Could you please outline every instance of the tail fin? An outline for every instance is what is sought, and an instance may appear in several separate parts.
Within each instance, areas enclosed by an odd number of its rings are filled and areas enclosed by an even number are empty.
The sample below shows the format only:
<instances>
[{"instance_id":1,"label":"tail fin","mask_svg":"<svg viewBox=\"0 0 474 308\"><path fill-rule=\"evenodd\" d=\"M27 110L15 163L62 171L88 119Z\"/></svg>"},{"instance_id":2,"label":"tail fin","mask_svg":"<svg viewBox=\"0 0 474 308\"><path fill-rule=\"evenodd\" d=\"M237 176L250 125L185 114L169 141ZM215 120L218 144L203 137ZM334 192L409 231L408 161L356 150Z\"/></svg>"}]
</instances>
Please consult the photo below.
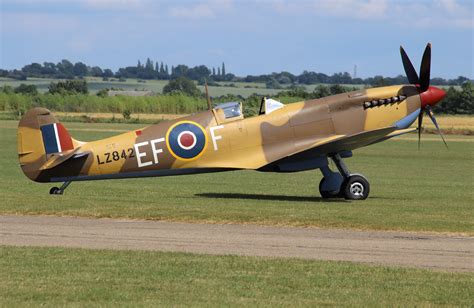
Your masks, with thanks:
<instances>
[{"instance_id":1,"label":"tail fin","mask_svg":"<svg viewBox=\"0 0 474 308\"><path fill-rule=\"evenodd\" d=\"M24 173L32 180L37 180L41 168L54 154L65 154L80 146L81 142L74 140L60 122L52 115L50 111L44 108L35 108L28 111L20 121L18 129L18 152L20 164Z\"/></svg>"}]
</instances>

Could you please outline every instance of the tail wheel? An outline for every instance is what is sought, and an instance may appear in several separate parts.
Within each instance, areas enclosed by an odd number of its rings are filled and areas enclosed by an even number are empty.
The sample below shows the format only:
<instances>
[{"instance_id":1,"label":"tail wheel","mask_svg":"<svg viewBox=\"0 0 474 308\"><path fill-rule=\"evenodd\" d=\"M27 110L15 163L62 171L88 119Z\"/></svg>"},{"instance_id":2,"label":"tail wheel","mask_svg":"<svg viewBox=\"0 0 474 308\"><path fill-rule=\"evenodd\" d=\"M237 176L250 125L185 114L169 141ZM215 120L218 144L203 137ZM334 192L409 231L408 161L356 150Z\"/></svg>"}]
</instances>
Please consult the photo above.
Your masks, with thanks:
<instances>
[{"instance_id":1,"label":"tail wheel","mask_svg":"<svg viewBox=\"0 0 474 308\"><path fill-rule=\"evenodd\" d=\"M63 190L59 189L61 188L56 187L52 187L49 192L52 195L61 195L63 194Z\"/></svg>"},{"instance_id":2,"label":"tail wheel","mask_svg":"<svg viewBox=\"0 0 474 308\"><path fill-rule=\"evenodd\" d=\"M352 175L346 179L343 185L343 192L345 199L352 200L365 200L368 196L370 191L370 187L369 183L367 179L361 175Z\"/></svg>"}]
</instances>

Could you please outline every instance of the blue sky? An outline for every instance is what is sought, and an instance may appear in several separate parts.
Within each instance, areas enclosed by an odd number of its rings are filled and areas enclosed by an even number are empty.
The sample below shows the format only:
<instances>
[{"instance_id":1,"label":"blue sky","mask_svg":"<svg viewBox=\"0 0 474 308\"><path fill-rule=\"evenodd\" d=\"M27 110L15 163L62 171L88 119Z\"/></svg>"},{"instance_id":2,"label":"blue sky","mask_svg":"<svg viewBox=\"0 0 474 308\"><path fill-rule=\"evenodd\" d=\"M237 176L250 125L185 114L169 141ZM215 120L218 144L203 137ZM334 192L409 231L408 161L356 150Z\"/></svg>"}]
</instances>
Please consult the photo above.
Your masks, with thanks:
<instances>
[{"instance_id":1,"label":"blue sky","mask_svg":"<svg viewBox=\"0 0 474 308\"><path fill-rule=\"evenodd\" d=\"M0 67L4 69L19 68L32 62L57 62L64 58L115 70L120 67L136 64L138 59L143 61L148 57L155 61L162 61L171 66L176 64L217 66L224 61L228 72L240 75L287 71L298 74L307 69L328 74L345 71L352 73L355 64L359 78L377 75L394 76L404 73L399 54L399 44L403 45L417 68L427 41L433 43L432 76L454 78L460 75L473 79L474 35L474 14L473 1L453 0L420 1L370 0L281 0L275 1L259 0L154 1L150 0L1 0L1 44Z\"/></svg>"}]
</instances>

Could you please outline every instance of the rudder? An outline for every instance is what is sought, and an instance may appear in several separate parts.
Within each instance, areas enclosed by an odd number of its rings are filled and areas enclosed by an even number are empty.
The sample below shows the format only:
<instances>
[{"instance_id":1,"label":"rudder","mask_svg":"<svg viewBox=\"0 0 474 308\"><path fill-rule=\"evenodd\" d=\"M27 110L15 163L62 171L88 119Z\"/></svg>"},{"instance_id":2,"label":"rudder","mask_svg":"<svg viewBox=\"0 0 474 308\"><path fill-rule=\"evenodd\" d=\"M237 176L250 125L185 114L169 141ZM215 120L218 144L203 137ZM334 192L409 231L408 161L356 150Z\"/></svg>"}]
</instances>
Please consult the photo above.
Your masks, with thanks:
<instances>
[{"instance_id":1,"label":"rudder","mask_svg":"<svg viewBox=\"0 0 474 308\"><path fill-rule=\"evenodd\" d=\"M73 139L64 127L54 116L50 111L44 108L33 108L27 112L19 122L18 133L18 152L20 165L24 173L32 180L36 180L40 172L41 167L53 154L68 152L79 146L81 143Z\"/></svg>"}]
</instances>

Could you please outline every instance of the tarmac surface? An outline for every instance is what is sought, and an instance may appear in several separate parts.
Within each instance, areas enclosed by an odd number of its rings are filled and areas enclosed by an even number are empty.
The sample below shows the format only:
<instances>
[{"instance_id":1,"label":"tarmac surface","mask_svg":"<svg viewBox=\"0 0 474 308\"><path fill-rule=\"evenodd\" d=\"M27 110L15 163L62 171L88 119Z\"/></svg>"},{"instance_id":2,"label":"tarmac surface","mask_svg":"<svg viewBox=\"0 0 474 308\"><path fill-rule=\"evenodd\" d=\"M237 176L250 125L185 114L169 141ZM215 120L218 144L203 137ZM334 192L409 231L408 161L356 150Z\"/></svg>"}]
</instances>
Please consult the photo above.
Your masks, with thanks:
<instances>
[{"instance_id":1,"label":"tarmac surface","mask_svg":"<svg viewBox=\"0 0 474 308\"><path fill-rule=\"evenodd\" d=\"M474 272L474 237L454 236L421 233L347 230L343 229L331 229L259 226L254 225L220 224L199 224L119 219L103 219L43 216L0 216L0 245L37 246L129 250L147 250L184 252L223 255L235 255L345 261L395 266L414 267L452 271Z\"/></svg>"}]
</instances>

